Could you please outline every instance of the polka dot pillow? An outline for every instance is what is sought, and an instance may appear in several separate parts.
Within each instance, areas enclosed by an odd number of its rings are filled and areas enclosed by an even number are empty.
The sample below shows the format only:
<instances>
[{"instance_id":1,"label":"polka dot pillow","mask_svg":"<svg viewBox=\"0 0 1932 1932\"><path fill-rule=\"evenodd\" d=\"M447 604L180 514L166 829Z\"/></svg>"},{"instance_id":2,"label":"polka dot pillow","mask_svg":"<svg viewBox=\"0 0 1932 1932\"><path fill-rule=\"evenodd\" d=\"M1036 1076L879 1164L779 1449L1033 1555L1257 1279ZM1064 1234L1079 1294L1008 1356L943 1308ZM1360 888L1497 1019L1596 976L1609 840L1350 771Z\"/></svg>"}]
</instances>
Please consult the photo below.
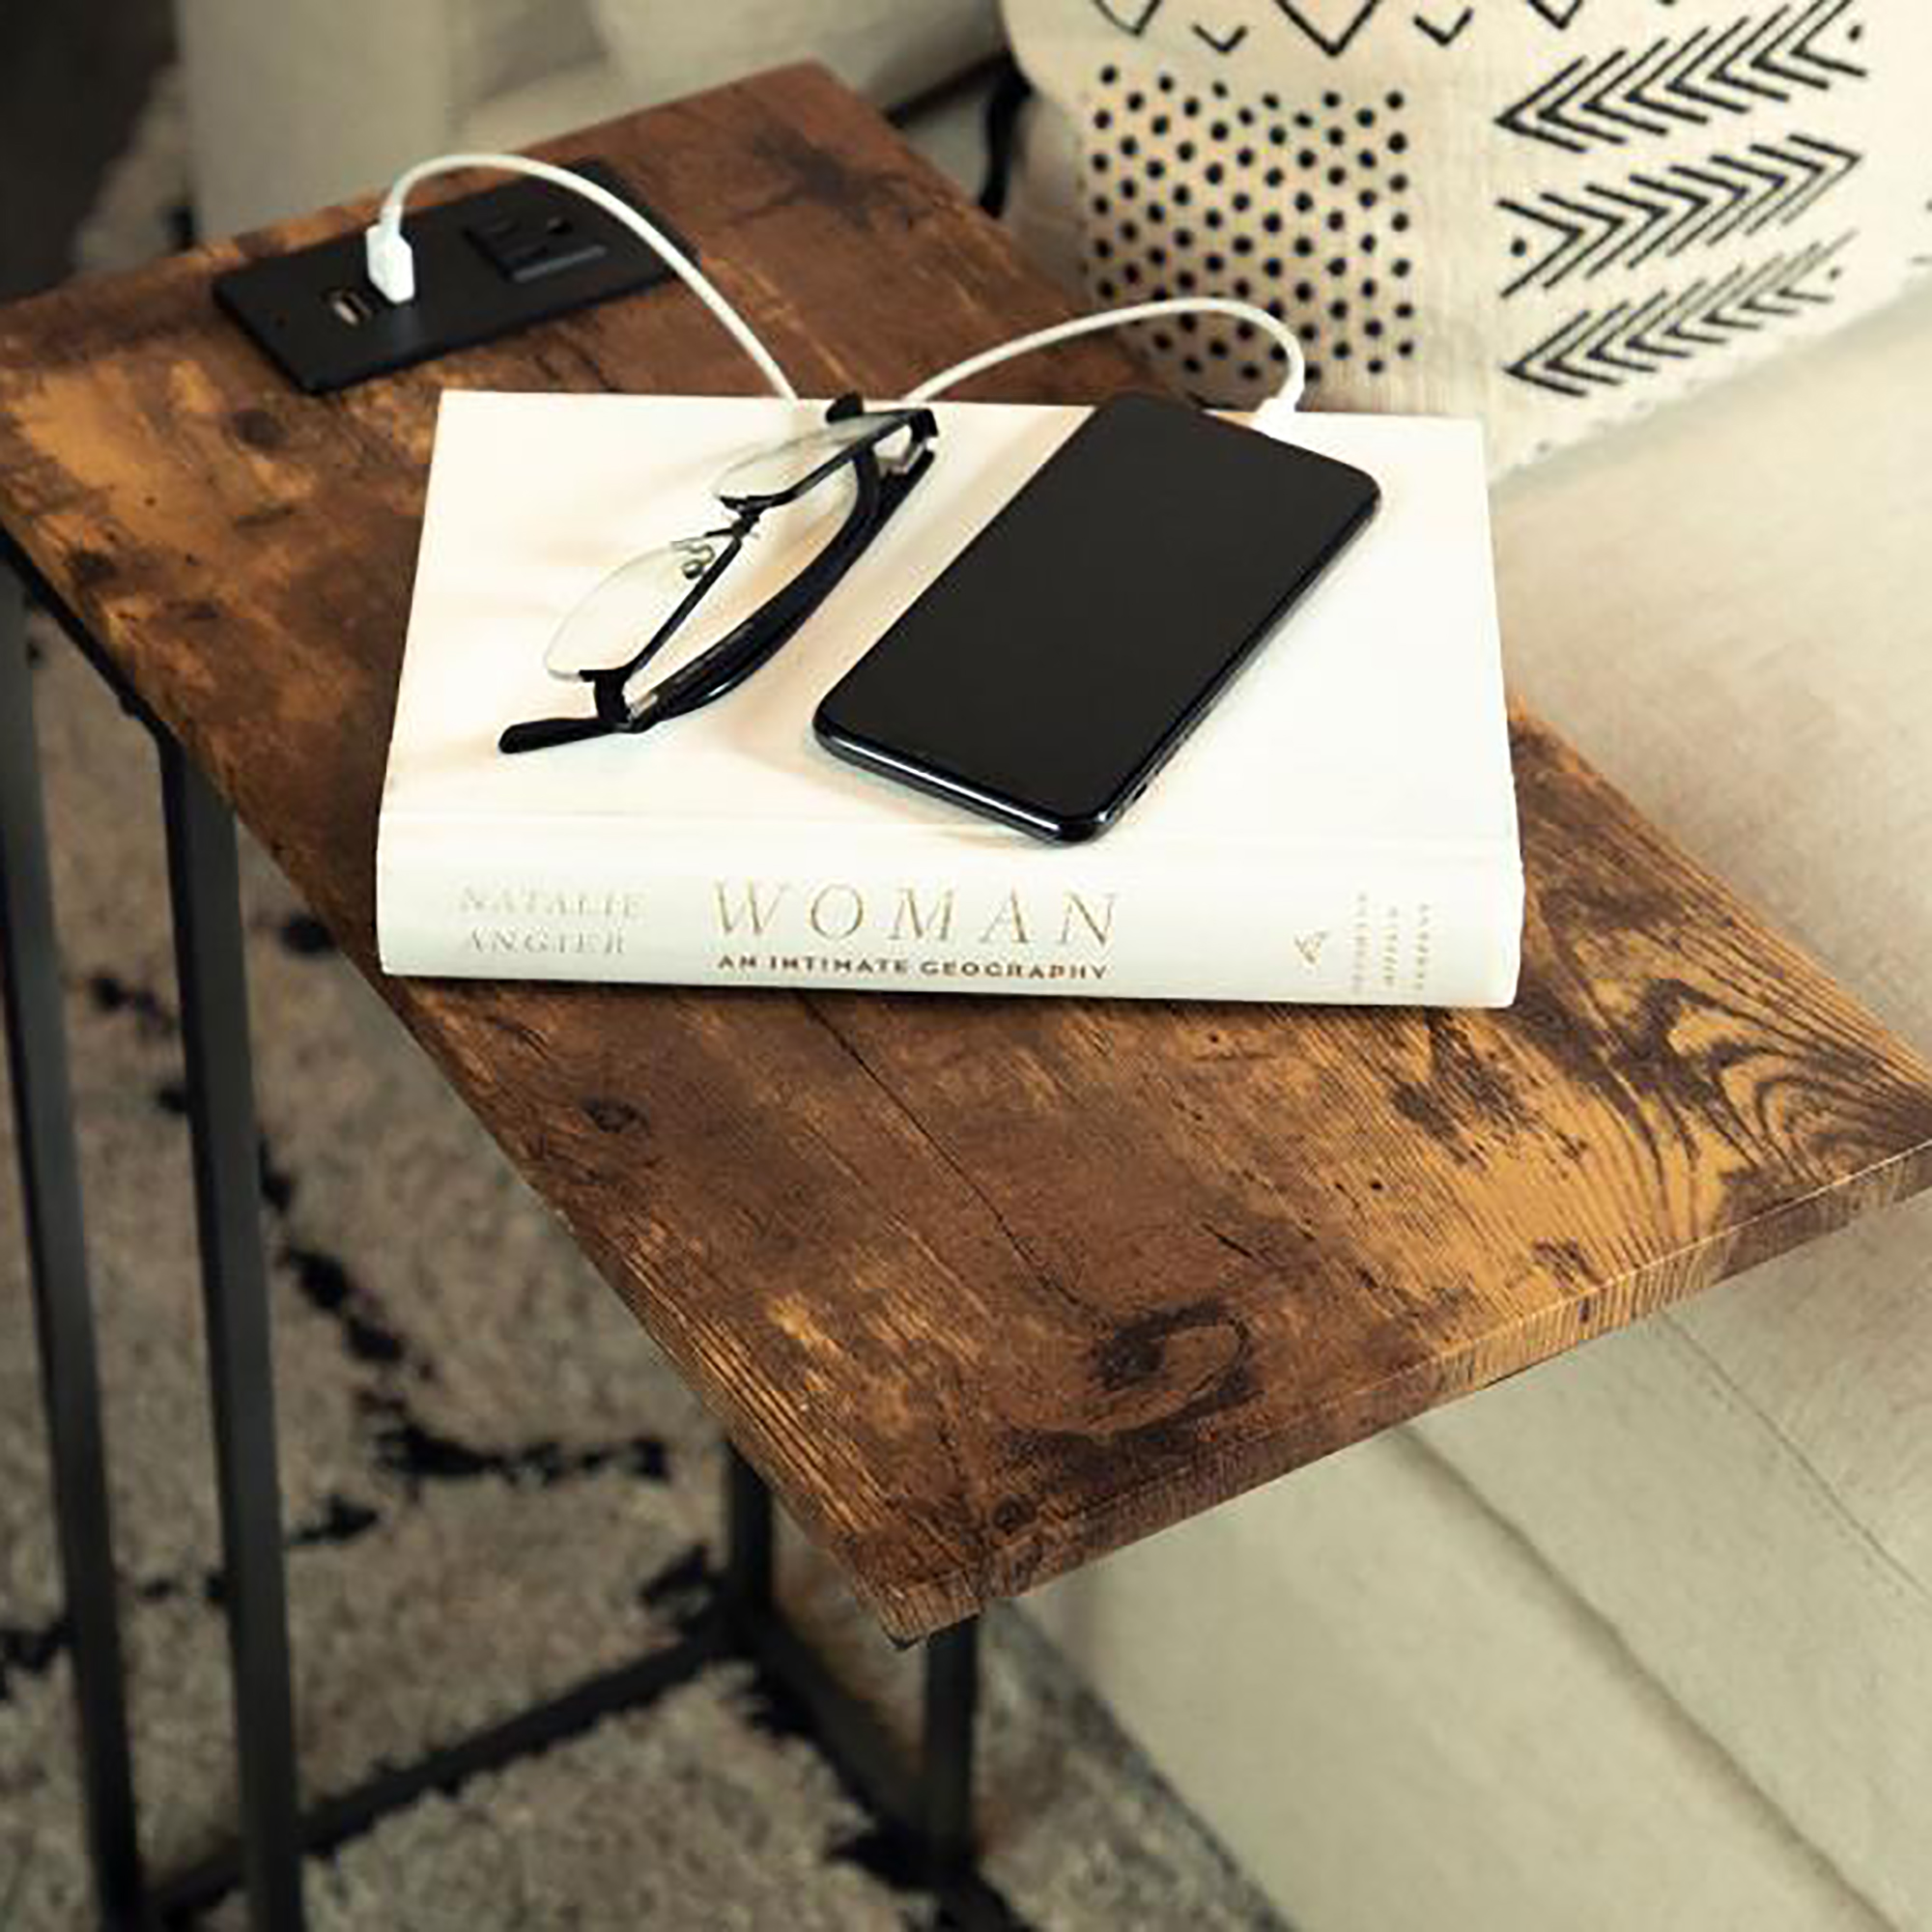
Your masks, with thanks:
<instances>
[{"instance_id":1,"label":"polka dot pillow","mask_svg":"<svg viewBox=\"0 0 1932 1932\"><path fill-rule=\"evenodd\" d=\"M1095 304L1186 293L1236 295L1261 303L1294 326L1309 356L1312 406L1484 415L1498 467L1507 467L1719 376L1885 300L1932 261L1932 164L1918 99L1932 71L1932 7L1896 0L1005 0L1014 49L1039 96L1028 129L1014 212L1024 240L1062 250ZM1206 318L1146 327L1141 347L1178 386L1216 405L1247 405L1277 380L1279 352L1248 327Z\"/></svg>"}]
</instances>

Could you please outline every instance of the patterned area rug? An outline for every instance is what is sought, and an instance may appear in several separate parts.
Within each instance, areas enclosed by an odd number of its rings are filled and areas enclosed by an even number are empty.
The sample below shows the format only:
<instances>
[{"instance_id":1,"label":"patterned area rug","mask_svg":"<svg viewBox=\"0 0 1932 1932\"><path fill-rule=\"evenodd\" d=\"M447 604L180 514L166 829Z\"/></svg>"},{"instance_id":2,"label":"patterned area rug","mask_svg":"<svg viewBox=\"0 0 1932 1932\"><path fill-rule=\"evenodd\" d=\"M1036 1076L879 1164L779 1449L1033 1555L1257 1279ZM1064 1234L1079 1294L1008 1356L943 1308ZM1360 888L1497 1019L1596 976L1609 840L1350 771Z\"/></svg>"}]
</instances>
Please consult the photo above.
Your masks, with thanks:
<instances>
[{"instance_id":1,"label":"patterned area rug","mask_svg":"<svg viewBox=\"0 0 1932 1932\"><path fill-rule=\"evenodd\" d=\"M243 852L278 1381L300 1756L306 1791L327 1794L674 1637L696 1568L714 1559L721 1472L717 1435L642 1335L256 850ZM146 1844L156 1869L178 1867L219 1844L236 1808L187 1154L154 760L142 737L44 619L35 621L36 701L52 821ZM723 1662L649 1706L391 1816L307 1871L316 1928L884 1928L927 1923L925 1902L897 1884L890 1847L794 1706L746 1664ZM987 1875L1023 1924L1043 1928L1270 1927L1266 1906L1020 1616L997 1612L986 1630L980 1784ZM0 1929L41 1932L87 1923L70 1703L10 1116L0 1139ZM164 89L81 242L86 266L113 267L157 251L183 178L178 106ZM801 1621L895 1721L909 1726L918 1677L790 1537L781 1569ZM207 1922L241 1926L234 1898Z\"/></svg>"}]
</instances>

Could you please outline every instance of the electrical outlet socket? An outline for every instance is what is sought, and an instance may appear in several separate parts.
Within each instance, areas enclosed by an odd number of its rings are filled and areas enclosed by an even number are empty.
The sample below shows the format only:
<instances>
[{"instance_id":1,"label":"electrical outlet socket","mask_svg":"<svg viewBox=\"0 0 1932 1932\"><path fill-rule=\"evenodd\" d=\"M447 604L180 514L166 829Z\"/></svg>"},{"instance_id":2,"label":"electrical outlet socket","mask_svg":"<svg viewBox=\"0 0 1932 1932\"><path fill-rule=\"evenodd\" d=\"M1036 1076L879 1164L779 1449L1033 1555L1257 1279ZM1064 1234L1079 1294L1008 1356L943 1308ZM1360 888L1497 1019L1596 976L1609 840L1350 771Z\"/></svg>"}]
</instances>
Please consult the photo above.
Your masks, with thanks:
<instances>
[{"instance_id":1,"label":"electrical outlet socket","mask_svg":"<svg viewBox=\"0 0 1932 1932\"><path fill-rule=\"evenodd\" d=\"M535 218L518 214L498 215L469 225L466 232L499 273L512 282L525 283L566 272L602 259L608 251L606 242L592 234L568 212L540 210Z\"/></svg>"},{"instance_id":2,"label":"electrical outlet socket","mask_svg":"<svg viewBox=\"0 0 1932 1932\"><path fill-rule=\"evenodd\" d=\"M672 272L639 237L581 196L544 182L519 177L504 185L408 213L404 230L414 251L417 296L410 303L390 304L367 279L361 228L302 250L255 261L215 278L213 297L298 387L311 395L331 392L668 279ZM566 164L634 205L690 257L696 251L594 156Z\"/></svg>"}]
</instances>

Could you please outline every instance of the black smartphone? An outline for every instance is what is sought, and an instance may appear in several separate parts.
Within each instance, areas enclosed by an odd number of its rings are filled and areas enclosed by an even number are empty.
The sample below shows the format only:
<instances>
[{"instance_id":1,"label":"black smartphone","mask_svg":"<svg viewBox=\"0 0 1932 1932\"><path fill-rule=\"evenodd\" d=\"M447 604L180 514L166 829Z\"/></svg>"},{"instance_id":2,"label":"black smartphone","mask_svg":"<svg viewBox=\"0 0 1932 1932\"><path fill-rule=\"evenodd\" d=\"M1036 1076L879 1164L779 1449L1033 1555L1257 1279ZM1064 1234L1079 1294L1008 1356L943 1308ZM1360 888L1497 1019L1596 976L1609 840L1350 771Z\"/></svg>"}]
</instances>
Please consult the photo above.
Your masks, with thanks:
<instances>
[{"instance_id":1,"label":"black smartphone","mask_svg":"<svg viewBox=\"0 0 1932 1932\"><path fill-rule=\"evenodd\" d=\"M1079 840L1100 834L1136 798L1279 619L1369 522L1380 497L1376 481L1357 469L1167 399L1131 395L1099 406L819 703L813 728L837 755L1048 839Z\"/></svg>"}]
</instances>

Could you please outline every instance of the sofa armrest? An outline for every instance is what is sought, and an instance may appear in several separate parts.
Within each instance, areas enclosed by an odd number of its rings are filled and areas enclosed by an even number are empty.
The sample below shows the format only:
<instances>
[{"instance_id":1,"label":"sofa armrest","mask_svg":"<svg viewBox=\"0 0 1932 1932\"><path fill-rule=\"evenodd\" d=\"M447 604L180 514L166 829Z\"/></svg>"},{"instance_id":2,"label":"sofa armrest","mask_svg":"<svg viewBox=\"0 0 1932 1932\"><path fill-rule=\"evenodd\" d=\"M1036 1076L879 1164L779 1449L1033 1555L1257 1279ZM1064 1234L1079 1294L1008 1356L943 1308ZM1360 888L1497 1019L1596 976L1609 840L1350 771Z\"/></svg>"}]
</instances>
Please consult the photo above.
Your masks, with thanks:
<instances>
[{"instance_id":1,"label":"sofa armrest","mask_svg":"<svg viewBox=\"0 0 1932 1932\"><path fill-rule=\"evenodd\" d=\"M700 9L670 8L658 0L176 0L186 82L198 227L209 237L255 226L380 186L408 164L483 132L516 146L572 122L654 103L791 59L820 59L879 104L895 106L950 80L1003 44L997 0L714 0Z\"/></svg>"},{"instance_id":2,"label":"sofa armrest","mask_svg":"<svg viewBox=\"0 0 1932 1932\"><path fill-rule=\"evenodd\" d=\"M187 89L195 213L202 234L213 237L255 226L372 187L414 157L435 151L454 120L447 16L459 0L333 0L327 6L263 6L259 0L177 0L177 24Z\"/></svg>"},{"instance_id":3,"label":"sofa armrest","mask_svg":"<svg viewBox=\"0 0 1932 1932\"><path fill-rule=\"evenodd\" d=\"M1005 44L997 0L710 0L700 7L669 6L663 0L589 0L590 11L611 56L631 82L640 106L729 80L755 70L805 59L821 61L851 87L881 106L895 106L948 82Z\"/></svg>"},{"instance_id":4,"label":"sofa armrest","mask_svg":"<svg viewBox=\"0 0 1932 1932\"><path fill-rule=\"evenodd\" d=\"M473 112L504 89L601 56L583 0L176 0L177 25L187 87L197 222L206 236L258 225L380 186L409 163L449 147Z\"/></svg>"}]
</instances>

